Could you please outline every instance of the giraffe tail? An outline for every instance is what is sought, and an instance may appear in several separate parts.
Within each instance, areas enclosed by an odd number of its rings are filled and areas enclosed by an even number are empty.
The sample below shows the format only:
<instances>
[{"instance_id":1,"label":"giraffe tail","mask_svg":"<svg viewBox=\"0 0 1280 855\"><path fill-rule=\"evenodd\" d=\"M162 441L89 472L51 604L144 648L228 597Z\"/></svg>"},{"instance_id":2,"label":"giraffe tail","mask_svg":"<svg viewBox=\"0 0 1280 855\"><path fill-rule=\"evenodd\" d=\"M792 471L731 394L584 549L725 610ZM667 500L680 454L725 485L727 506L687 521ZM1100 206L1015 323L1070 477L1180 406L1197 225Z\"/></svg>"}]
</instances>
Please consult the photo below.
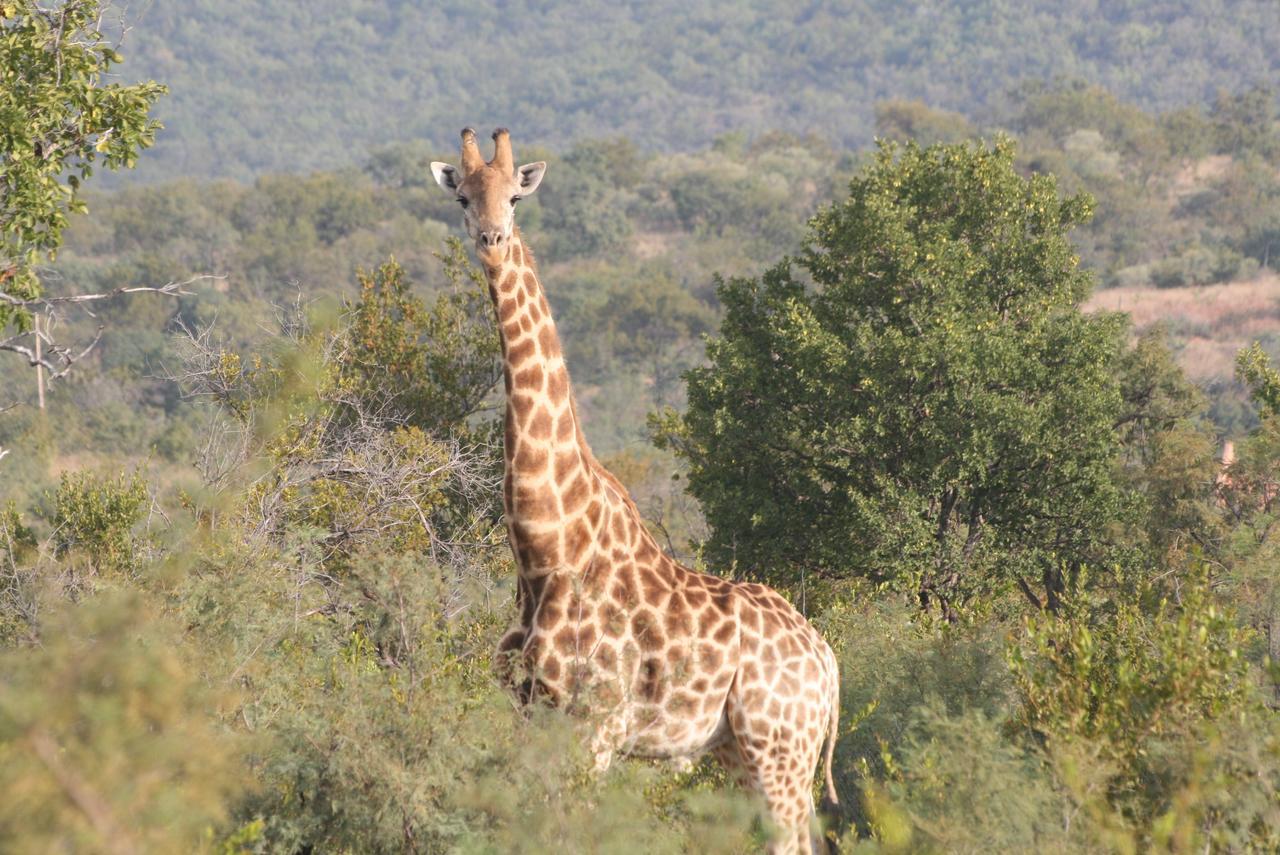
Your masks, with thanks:
<instances>
[{"instance_id":1,"label":"giraffe tail","mask_svg":"<svg viewBox=\"0 0 1280 855\"><path fill-rule=\"evenodd\" d=\"M839 672L832 656L835 676L831 693L828 729L826 737L824 760L826 793L823 799L822 811L833 816L839 811L839 800L834 781L833 764L834 754L839 731L840 696L839 689Z\"/></svg>"}]
</instances>

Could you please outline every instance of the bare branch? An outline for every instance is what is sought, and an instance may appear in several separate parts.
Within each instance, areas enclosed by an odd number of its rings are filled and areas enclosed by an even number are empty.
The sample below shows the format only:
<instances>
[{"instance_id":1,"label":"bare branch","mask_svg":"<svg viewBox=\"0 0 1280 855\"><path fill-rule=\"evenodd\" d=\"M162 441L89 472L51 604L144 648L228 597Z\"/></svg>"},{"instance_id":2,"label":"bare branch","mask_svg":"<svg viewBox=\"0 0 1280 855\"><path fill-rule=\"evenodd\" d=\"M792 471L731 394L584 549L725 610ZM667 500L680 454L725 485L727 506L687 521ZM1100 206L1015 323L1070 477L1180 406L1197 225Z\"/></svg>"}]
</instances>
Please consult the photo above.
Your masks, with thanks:
<instances>
[{"instance_id":1,"label":"bare branch","mask_svg":"<svg viewBox=\"0 0 1280 855\"><path fill-rule=\"evenodd\" d=\"M203 274L180 281L173 281L161 286L124 286L104 292L71 295L59 297L45 296L29 299L19 298L0 290L0 303L22 308L43 307L49 308L59 305L73 304L78 305L110 299L120 295L138 293L152 293L170 296L191 296L195 293L183 289L198 282L213 280L218 281L224 280L226 276Z\"/></svg>"},{"instance_id":2,"label":"bare branch","mask_svg":"<svg viewBox=\"0 0 1280 855\"><path fill-rule=\"evenodd\" d=\"M31 367L41 366L50 372L49 381L57 380L66 376L74 365L90 353L98 345L105 327L99 326L92 341L76 355L70 348L57 344L45 331L31 331L0 340L0 350L16 353L24 357ZM44 346L43 354L37 356L35 347L17 343L28 338L34 342L37 337Z\"/></svg>"},{"instance_id":3,"label":"bare branch","mask_svg":"<svg viewBox=\"0 0 1280 855\"><path fill-rule=\"evenodd\" d=\"M209 485L219 489L233 488L254 498L235 511L246 539L275 541L305 558L296 577L298 590L313 583L327 584L316 569L334 557L389 538L405 538L420 544L443 575L442 608L450 616L465 608L467 590L485 581L477 555L498 548L503 531L496 515L486 512L500 488L500 471L493 464L495 449L437 436L422 441L402 431L406 418L391 393L306 380L296 393L315 396L319 406L301 408L283 436L274 421L272 406L281 377L271 368L249 368L216 337L211 326L192 329L181 324L178 339L182 362L162 375L181 386L183 397L206 402L212 419L197 465ZM321 365L341 363L350 338L342 331L317 332L307 326L305 305L300 301L277 309L275 337L305 350ZM316 511L309 505L320 490L328 496L337 486L346 497L325 507L323 529L300 544L292 543L297 521Z\"/></svg>"}]
</instances>

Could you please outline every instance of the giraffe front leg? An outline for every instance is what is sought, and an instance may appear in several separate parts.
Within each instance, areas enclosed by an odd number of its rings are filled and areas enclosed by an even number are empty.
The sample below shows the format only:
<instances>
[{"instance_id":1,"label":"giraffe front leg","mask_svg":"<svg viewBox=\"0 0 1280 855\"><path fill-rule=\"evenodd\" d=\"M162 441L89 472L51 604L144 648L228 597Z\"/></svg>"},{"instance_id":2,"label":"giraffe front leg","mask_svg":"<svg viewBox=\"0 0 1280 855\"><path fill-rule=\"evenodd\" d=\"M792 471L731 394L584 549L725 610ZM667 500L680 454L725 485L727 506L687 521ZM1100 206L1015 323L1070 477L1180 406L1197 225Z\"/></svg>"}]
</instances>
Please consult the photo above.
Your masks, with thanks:
<instances>
[{"instance_id":1,"label":"giraffe front leg","mask_svg":"<svg viewBox=\"0 0 1280 855\"><path fill-rule=\"evenodd\" d=\"M516 676L518 667L523 667L521 652L525 643L527 632L523 626L516 626L506 632L499 642L494 657L494 667L496 676L500 684L509 691L516 692L519 687Z\"/></svg>"},{"instance_id":2,"label":"giraffe front leg","mask_svg":"<svg viewBox=\"0 0 1280 855\"><path fill-rule=\"evenodd\" d=\"M594 769L596 774L602 774L608 770L615 754L624 743L627 732L625 716L615 711L604 717L593 734L590 744L590 749L594 758Z\"/></svg>"}]
</instances>

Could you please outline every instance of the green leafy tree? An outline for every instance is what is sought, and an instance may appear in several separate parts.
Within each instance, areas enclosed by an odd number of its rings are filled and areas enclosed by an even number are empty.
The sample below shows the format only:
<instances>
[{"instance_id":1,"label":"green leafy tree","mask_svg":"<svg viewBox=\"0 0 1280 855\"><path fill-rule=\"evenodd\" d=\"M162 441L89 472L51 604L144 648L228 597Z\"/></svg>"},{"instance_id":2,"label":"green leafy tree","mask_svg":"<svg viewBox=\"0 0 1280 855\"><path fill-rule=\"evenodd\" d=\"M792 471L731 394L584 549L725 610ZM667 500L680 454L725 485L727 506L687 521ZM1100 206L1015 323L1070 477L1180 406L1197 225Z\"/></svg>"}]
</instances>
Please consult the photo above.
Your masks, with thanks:
<instances>
[{"instance_id":1,"label":"green leafy tree","mask_svg":"<svg viewBox=\"0 0 1280 855\"><path fill-rule=\"evenodd\" d=\"M992 146L882 146L876 160L851 182L849 198L815 216L798 262L784 262L758 279L735 279L719 286L726 313L719 337L708 344L709 366L688 373L688 412L657 420L656 437L688 461L690 489L701 501L712 529L707 558L742 573L790 583L806 570L829 576L867 576L911 585L926 605L938 600L946 614L960 598L989 585L1016 582L1035 603L1055 607L1069 575L1108 550L1104 527L1125 510L1124 494L1114 474L1122 396L1114 370L1127 326L1122 318L1079 311L1092 279L1079 267L1066 233L1090 214L1087 197L1060 198L1051 176L1021 177L1015 170L1013 145L1003 139Z\"/></svg>"},{"instance_id":2,"label":"green leafy tree","mask_svg":"<svg viewBox=\"0 0 1280 855\"><path fill-rule=\"evenodd\" d=\"M0 181L0 299L0 328L15 320L22 329L30 321L27 313L15 309L13 300L30 300L40 293L37 265L57 253L69 214L87 210L80 193L81 182L91 176L98 161L110 169L133 166L139 151L151 145L159 123L148 117L149 109L166 89L153 81L129 86L106 82L106 75L122 58L99 30L101 9L97 0L73 0L45 5L29 0L8 0L0 5Z\"/></svg>"},{"instance_id":3,"label":"green leafy tree","mask_svg":"<svg viewBox=\"0 0 1280 855\"><path fill-rule=\"evenodd\" d=\"M1126 351L1118 362L1117 369L1124 404L1117 423L1128 457L1138 462L1149 462L1153 451L1152 444L1157 441L1161 433L1172 429L1180 422L1198 414L1204 407L1203 396L1195 384L1190 381L1175 360L1169 344L1168 330L1159 324L1140 336L1134 346Z\"/></svg>"}]
</instances>

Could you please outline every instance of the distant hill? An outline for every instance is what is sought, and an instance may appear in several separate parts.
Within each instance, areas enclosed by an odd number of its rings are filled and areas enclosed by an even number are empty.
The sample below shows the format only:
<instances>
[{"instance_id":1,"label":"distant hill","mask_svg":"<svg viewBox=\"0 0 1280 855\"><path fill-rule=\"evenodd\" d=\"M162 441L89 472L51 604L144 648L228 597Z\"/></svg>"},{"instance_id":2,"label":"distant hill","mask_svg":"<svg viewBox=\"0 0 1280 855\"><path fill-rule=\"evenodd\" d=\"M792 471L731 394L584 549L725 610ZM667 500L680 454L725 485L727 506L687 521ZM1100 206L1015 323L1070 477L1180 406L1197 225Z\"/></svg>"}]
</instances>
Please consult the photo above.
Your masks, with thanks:
<instances>
[{"instance_id":1,"label":"distant hill","mask_svg":"<svg viewBox=\"0 0 1280 855\"><path fill-rule=\"evenodd\" d=\"M448 0L426 4L396 0L188 0L134 7L122 77L154 77L173 89L157 111L168 127L131 182L184 176L249 178L265 172L302 171L360 163L372 149L413 138L451 149L460 126L511 125L522 141L563 148L575 139L626 136L647 150L692 150L728 131L818 133L840 146L862 146L872 134L874 102L891 98L916 99L986 121L1021 81L1069 78L1097 83L1150 110L1205 102L1221 90L1235 92L1276 79L1280 66L1280 2L1216 0L1059 0L902 3L896 0L826 2L650 0L644 2Z\"/></svg>"}]
</instances>

